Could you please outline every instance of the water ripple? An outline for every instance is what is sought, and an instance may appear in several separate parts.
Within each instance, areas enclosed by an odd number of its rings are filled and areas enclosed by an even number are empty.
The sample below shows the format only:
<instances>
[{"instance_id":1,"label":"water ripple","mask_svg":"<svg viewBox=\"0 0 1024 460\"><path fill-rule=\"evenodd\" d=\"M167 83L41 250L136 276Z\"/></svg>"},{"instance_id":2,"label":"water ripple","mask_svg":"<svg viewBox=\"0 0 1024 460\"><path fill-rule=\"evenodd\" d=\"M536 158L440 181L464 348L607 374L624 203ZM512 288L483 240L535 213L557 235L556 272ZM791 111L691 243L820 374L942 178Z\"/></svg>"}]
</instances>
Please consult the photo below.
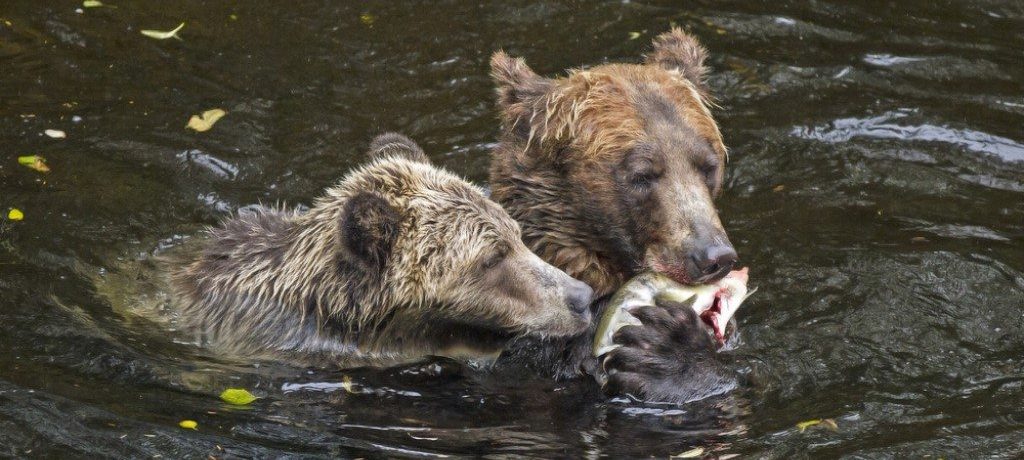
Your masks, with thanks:
<instances>
[{"instance_id":1,"label":"water ripple","mask_svg":"<svg viewBox=\"0 0 1024 460\"><path fill-rule=\"evenodd\" d=\"M837 119L826 125L810 127L795 127L790 134L802 138L834 143L846 142L857 138L890 139L909 141L920 141L939 142L956 145L972 151L990 154L1010 162L1024 162L1024 145L1011 139L969 129L959 129L935 124L901 125L894 121L907 116L900 112L888 112L879 116L863 118L847 118Z\"/></svg>"}]
</instances>

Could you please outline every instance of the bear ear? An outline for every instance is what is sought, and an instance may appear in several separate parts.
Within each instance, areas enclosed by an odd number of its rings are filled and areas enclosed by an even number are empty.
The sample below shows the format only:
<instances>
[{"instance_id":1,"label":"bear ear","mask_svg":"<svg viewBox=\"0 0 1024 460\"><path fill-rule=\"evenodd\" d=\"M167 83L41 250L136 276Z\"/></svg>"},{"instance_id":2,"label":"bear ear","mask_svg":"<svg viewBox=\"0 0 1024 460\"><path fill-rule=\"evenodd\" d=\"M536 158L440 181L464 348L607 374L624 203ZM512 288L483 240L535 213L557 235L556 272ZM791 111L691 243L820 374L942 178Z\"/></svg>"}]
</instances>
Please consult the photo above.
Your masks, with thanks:
<instances>
[{"instance_id":1,"label":"bear ear","mask_svg":"<svg viewBox=\"0 0 1024 460\"><path fill-rule=\"evenodd\" d=\"M341 255L347 260L369 270L380 271L385 265L398 234L401 217L398 211L388 203L386 199L375 193L363 192L348 199L344 206L340 224Z\"/></svg>"},{"instance_id":2,"label":"bear ear","mask_svg":"<svg viewBox=\"0 0 1024 460\"><path fill-rule=\"evenodd\" d=\"M646 56L646 64L657 65L669 70L675 70L680 72L682 76L694 84L699 88L703 88L703 80L706 70L704 63L707 56L707 50L693 36L678 28L674 28L668 32L660 34L653 41L654 48L652 53Z\"/></svg>"},{"instance_id":3,"label":"bear ear","mask_svg":"<svg viewBox=\"0 0 1024 460\"><path fill-rule=\"evenodd\" d=\"M528 66L523 58L514 58L502 51L498 51L493 54L490 62L492 78L495 82L498 96L498 102L506 117L513 120L527 114L518 112L527 112L529 103L544 94L551 87L551 81L537 74Z\"/></svg>"},{"instance_id":4,"label":"bear ear","mask_svg":"<svg viewBox=\"0 0 1024 460\"><path fill-rule=\"evenodd\" d=\"M373 159L385 156L395 156L422 163L430 164L430 160L419 145L405 135L391 132L379 135L373 139L369 147L368 156Z\"/></svg>"}]
</instances>

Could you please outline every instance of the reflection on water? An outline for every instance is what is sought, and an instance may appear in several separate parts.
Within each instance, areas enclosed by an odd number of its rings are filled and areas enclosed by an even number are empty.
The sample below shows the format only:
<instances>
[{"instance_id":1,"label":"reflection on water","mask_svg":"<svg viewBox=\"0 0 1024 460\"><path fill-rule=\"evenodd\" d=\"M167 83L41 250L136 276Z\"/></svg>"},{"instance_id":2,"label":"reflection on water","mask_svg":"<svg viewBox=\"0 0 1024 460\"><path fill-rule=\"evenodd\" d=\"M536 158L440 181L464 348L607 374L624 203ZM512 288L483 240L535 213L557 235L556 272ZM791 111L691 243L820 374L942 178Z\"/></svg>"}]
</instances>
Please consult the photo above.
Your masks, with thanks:
<instances>
[{"instance_id":1,"label":"reflection on water","mask_svg":"<svg viewBox=\"0 0 1024 460\"><path fill-rule=\"evenodd\" d=\"M884 139L898 139L904 141L911 141L915 140L941 142L957 145L972 151L991 154L1008 161L1024 161L1024 146L1010 139L968 129L956 129L928 124L904 126L893 121L909 116L901 112L891 112L879 116L861 119L857 118L836 119L830 122L828 126L794 129L791 134L800 137L834 143L846 142L856 137Z\"/></svg>"},{"instance_id":2,"label":"reflection on water","mask_svg":"<svg viewBox=\"0 0 1024 460\"><path fill-rule=\"evenodd\" d=\"M1024 9L1014 1L957 2L492 2L176 2L166 5L124 0L99 8L9 0L0 11L0 138L0 211L18 207L25 220L0 224L0 455L150 457L402 456L663 457L699 447L720 456L1015 458L1024 451L1024 164ZM369 139L383 130L400 130L422 143L435 162L482 183L497 126L486 62L497 47L522 56L544 74L607 61L635 60L672 22L695 32L711 50L709 82L721 108L716 111L731 152L721 215L759 291L738 314L741 338L729 355L747 376L741 390L681 407L602 400L592 386L485 373L443 360L394 369L304 369L281 363L231 362L207 354L169 318L153 259L229 213L262 203L305 204L355 164ZM210 132L185 130L188 117L216 106L229 112ZM227 387L245 387L262 398L248 408L227 407L216 396ZM44 175L17 165L17 155L44 155L52 171ZM141 29L168 30L185 21L180 40L156 41L138 34ZM795 428L802 420L832 418L839 431ZM197 432L177 427L184 418L198 421ZM67 139L49 139L45 129L64 130Z\"/></svg>"}]
</instances>

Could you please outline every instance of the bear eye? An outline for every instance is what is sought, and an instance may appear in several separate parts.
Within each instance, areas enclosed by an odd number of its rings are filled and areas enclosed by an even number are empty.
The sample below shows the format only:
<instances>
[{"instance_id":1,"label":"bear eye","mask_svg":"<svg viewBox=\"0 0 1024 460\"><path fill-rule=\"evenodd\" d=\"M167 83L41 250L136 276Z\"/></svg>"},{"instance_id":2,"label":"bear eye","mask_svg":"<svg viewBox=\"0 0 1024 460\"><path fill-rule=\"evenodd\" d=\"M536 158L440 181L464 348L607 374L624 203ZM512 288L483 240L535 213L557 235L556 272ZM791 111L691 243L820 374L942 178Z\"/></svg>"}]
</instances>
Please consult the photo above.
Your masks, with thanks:
<instances>
[{"instance_id":1,"label":"bear eye","mask_svg":"<svg viewBox=\"0 0 1024 460\"><path fill-rule=\"evenodd\" d=\"M650 187L654 181L658 180L658 175L652 169L647 171L644 171L633 174L630 180L630 184L634 187L642 189Z\"/></svg>"},{"instance_id":2,"label":"bear eye","mask_svg":"<svg viewBox=\"0 0 1024 460\"><path fill-rule=\"evenodd\" d=\"M506 248L501 248L485 259L482 265L483 270L487 270L492 269L502 262L506 257L508 252Z\"/></svg>"},{"instance_id":3,"label":"bear eye","mask_svg":"<svg viewBox=\"0 0 1024 460\"><path fill-rule=\"evenodd\" d=\"M708 187L711 189L715 188L716 177L718 168L717 163L711 162L702 164L698 169Z\"/></svg>"},{"instance_id":4,"label":"bear eye","mask_svg":"<svg viewBox=\"0 0 1024 460\"><path fill-rule=\"evenodd\" d=\"M625 185L628 185L633 191L644 192L648 190L662 175L664 171L664 166L660 157L647 146L639 146L629 155L624 160L621 167L621 176L624 180Z\"/></svg>"}]
</instances>

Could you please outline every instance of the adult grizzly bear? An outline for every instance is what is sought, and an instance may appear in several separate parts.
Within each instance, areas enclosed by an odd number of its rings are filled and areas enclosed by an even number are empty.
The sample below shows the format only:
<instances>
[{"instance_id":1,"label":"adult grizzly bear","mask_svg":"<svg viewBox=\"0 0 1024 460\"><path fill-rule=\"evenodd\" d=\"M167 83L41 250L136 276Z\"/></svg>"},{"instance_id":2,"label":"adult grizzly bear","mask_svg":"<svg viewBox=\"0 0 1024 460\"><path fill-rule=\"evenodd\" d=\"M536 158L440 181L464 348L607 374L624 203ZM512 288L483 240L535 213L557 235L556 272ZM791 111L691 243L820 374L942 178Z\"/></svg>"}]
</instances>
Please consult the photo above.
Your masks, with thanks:
<instances>
[{"instance_id":1,"label":"adult grizzly bear","mask_svg":"<svg viewBox=\"0 0 1024 460\"><path fill-rule=\"evenodd\" d=\"M497 88L502 124L500 143L492 152L491 195L522 225L525 243L545 260L592 286L596 290L595 314L604 306L603 300L634 274L652 269L685 284L706 283L725 277L738 258L721 224L712 200L721 190L726 150L718 127L709 110L709 96L702 80L706 50L691 36L676 28L655 38L654 49L642 64L608 64L569 72L564 78L545 78L532 71L521 58L512 58L499 50L490 61ZM687 400L692 394L690 382L714 373L714 363L695 363L695 351L708 351L715 347L690 309L653 307L639 313L645 327L626 327L617 332L616 341L624 346L606 355L603 364L609 372L607 391L666 401ZM565 378L593 371L597 362L589 355L592 332L573 339L523 340L502 357Z\"/></svg>"},{"instance_id":2,"label":"adult grizzly bear","mask_svg":"<svg viewBox=\"0 0 1024 460\"><path fill-rule=\"evenodd\" d=\"M428 355L471 357L496 353L509 340L524 334L555 337L579 334L589 325L592 289L536 257L523 243L518 224L476 187L448 172L431 166L420 148L406 137L393 134L379 136L371 146L372 161L345 176L305 213L271 209L230 218L209 233L171 275L173 295L184 322L217 350L238 356L347 364L394 364Z\"/></svg>"}]
</instances>

